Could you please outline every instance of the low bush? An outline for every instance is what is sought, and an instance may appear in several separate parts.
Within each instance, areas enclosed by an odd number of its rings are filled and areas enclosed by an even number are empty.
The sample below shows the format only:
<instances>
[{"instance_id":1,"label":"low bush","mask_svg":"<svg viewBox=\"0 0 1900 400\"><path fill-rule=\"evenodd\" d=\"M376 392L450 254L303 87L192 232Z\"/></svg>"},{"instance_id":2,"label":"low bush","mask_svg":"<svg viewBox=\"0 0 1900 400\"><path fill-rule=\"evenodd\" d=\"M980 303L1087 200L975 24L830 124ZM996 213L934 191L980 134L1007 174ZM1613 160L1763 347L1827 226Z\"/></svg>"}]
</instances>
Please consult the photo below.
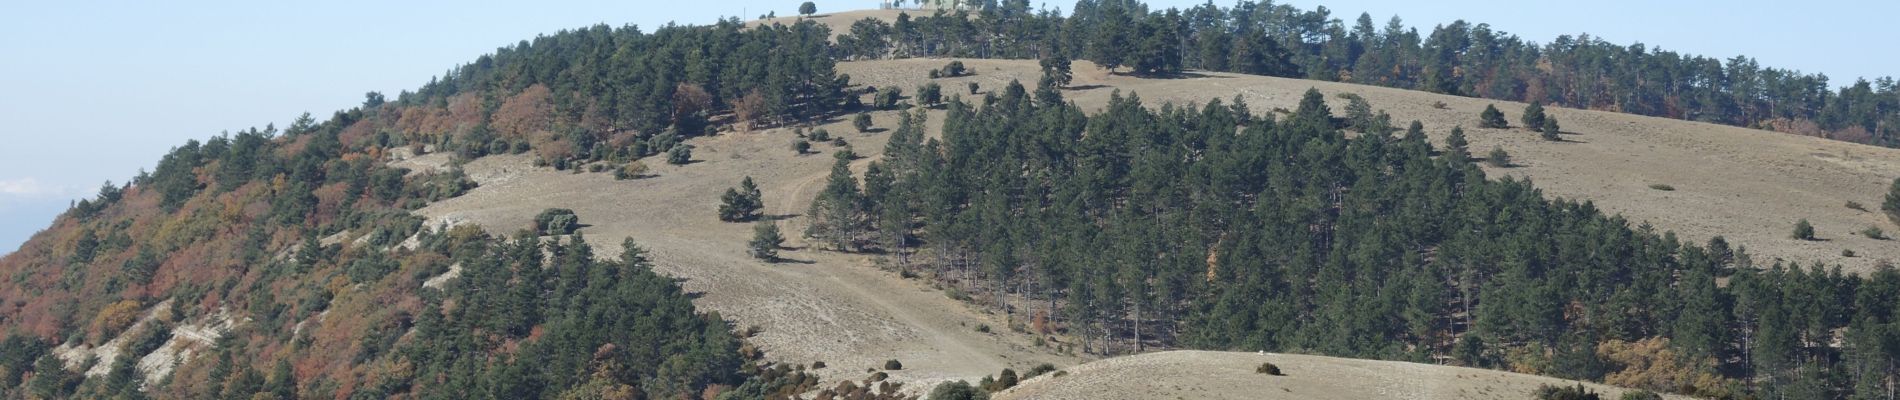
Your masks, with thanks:
<instances>
[{"instance_id":1,"label":"low bush","mask_svg":"<svg viewBox=\"0 0 1900 400\"><path fill-rule=\"evenodd\" d=\"M1676 189L1672 186L1667 184L1652 184L1648 187L1655 190L1664 191L1673 191Z\"/></svg>"},{"instance_id":2,"label":"low bush","mask_svg":"<svg viewBox=\"0 0 1900 400\"><path fill-rule=\"evenodd\" d=\"M1584 388L1580 383L1574 386L1558 386L1542 385L1533 392L1533 398L1539 400L1600 400L1601 396Z\"/></svg>"},{"instance_id":3,"label":"low bush","mask_svg":"<svg viewBox=\"0 0 1900 400\"><path fill-rule=\"evenodd\" d=\"M570 234L579 229L579 223L577 215L571 209L557 208L548 208L539 213L534 219L534 231L542 235L561 235Z\"/></svg>"},{"instance_id":4,"label":"low bush","mask_svg":"<svg viewBox=\"0 0 1900 400\"><path fill-rule=\"evenodd\" d=\"M883 370L889 370L893 371L898 370L902 370L903 366L901 362L895 359L890 359L883 363Z\"/></svg>"},{"instance_id":5,"label":"low bush","mask_svg":"<svg viewBox=\"0 0 1900 400\"><path fill-rule=\"evenodd\" d=\"M1805 219L1801 219L1796 224L1792 233L1792 237L1799 240L1810 241L1816 240L1815 231L1814 227Z\"/></svg>"},{"instance_id":6,"label":"low bush","mask_svg":"<svg viewBox=\"0 0 1900 400\"><path fill-rule=\"evenodd\" d=\"M1284 375L1278 366L1270 362L1265 362L1256 368L1256 373L1265 374L1273 376L1282 376Z\"/></svg>"}]
</instances>

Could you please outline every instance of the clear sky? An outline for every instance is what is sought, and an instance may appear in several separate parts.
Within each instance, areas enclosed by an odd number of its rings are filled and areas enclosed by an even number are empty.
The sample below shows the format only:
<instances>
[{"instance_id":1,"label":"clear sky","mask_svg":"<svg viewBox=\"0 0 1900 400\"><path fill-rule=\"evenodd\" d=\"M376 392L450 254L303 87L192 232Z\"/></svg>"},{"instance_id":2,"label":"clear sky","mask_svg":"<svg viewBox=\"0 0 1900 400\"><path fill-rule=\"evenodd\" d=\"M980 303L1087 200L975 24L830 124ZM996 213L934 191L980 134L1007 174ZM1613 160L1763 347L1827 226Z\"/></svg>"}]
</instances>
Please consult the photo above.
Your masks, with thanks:
<instances>
[{"instance_id":1,"label":"clear sky","mask_svg":"<svg viewBox=\"0 0 1900 400\"><path fill-rule=\"evenodd\" d=\"M0 254L10 252L75 199L92 195L102 181L123 182L185 140L275 122L280 128L305 110L323 119L332 111L358 105L365 91L397 92L416 87L457 64L538 34L599 23L638 25L648 30L670 21L703 25L723 16L793 15L797 0L651 1L550 0L514 3L486 1L297 1L0 1ZM1757 0L1711 1L1600 0L1589 2L1509 2L1462 0L1300 0L1289 2L1306 10L1322 4L1349 23L1362 12L1370 12L1380 26L1395 13L1422 31L1458 19L1481 22L1541 44L1558 35L1586 32L1624 45L1638 40L1652 47L1725 58L1744 53L1768 66L1826 73L1837 87L1860 77L1900 75L1900 53L1892 50L1899 33L1891 28L1900 0L1774 2ZM877 0L819 0L820 12L875 7ZM1203 0L1151 0L1151 8L1190 7ZM1073 1L1031 1L1039 7L1073 9Z\"/></svg>"}]
</instances>

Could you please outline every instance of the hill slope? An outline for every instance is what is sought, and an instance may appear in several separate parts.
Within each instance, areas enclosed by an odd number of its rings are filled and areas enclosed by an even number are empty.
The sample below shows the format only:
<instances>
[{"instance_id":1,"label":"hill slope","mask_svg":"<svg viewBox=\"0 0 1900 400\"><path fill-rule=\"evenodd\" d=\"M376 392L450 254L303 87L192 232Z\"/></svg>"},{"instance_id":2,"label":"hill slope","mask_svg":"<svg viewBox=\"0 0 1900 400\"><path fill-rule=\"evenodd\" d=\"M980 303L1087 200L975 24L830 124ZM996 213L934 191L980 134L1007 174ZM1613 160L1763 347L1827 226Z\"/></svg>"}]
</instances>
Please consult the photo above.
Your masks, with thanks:
<instances>
[{"instance_id":1,"label":"hill slope","mask_svg":"<svg viewBox=\"0 0 1900 400\"><path fill-rule=\"evenodd\" d=\"M1871 206L1880 203L1894 177L1900 176L1900 150L1720 125L1608 112L1550 107L1548 113L1562 121L1565 142L1549 142L1524 129L1477 129L1478 115L1486 105L1496 104L1514 122L1525 104L1352 84L1201 71L1180 79L1156 79L1110 74L1086 61L1075 62L1076 80L1064 96L1086 109L1100 110L1114 91L1138 96L1150 105L1199 103L1242 96L1255 110L1292 109L1308 87L1324 92L1336 113L1346 107L1339 93L1361 94L1373 107L1390 113L1394 121L1422 121L1433 142L1441 144L1452 127L1463 126L1474 154L1497 146L1509 151L1519 166L1510 168L1485 167L1491 176L1514 176L1531 179L1549 196L1593 201L1607 212L1654 225L1658 231L1673 231L1688 241L1699 243L1723 234L1730 243L1745 246L1761 267L1776 261L1839 264L1851 272L1868 272L1881 260L1900 261L1900 244L1861 236L1858 232L1873 225L1891 233L1900 230L1878 212L1846 208L1848 201ZM928 81L926 72L943 66L949 58L843 62L838 69L860 83L877 87L914 88ZM1042 75L1036 61L959 59L975 71L974 76L934 80L953 92L974 81L984 88L1001 88L1011 80L1032 83ZM1789 237L1796 220L1809 219L1817 228L1821 241L1801 241ZM1655 184L1674 186L1674 191L1652 189ZM1842 257L1842 250L1853 250L1857 257Z\"/></svg>"},{"instance_id":2,"label":"hill slope","mask_svg":"<svg viewBox=\"0 0 1900 400\"><path fill-rule=\"evenodd\" d=\"M1181 398L1192 399L1305 399L1322 400L1345 399L1525 399L1542 385L1571 386L1579 382L1492 370L1385 361L1364 360L1292 354L1195 351L1167 351L1095 361L1064 369L1064 375L1047 374L1026 381L994 397L1000 400L1031 399L1139 399ZM1584 382L1584 386L1609 398L1617 398L1629 390ZM1254 371L1264 363L1271 363L1280 368L1284 376L1271 376Z\"/></svg>"}]
</instances>

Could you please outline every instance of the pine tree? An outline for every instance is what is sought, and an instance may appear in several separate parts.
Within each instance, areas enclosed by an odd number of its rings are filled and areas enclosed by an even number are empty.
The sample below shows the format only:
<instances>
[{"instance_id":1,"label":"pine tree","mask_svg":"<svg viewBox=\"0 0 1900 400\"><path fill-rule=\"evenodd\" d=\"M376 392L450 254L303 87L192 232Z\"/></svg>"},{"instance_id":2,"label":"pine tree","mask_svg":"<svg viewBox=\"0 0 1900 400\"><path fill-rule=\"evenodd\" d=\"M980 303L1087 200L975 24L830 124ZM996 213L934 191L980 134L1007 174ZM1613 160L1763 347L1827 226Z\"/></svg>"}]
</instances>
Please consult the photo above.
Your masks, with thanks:
<instances>
[{"instance_id":1,"label":"pine tree","mask_svg":"<svg viewBox=\"0 0 1900 400\"><path fill-rule=\"evenodd\" d=\"M1552 117L1544 117L1539 126L1541 126L1540 130L1542 138L1549 141L1561 141L1560 132L1560 126L1556 118Z\"/></svg>"},{"instance_id":2,"label":"pine tree","mask_svg":"<svg viewBox=\"0 0 1900 400\"><path fill-rule=\"evenodd\" d=\"M1481 120L1479 125L1481 128L1496 129L1503 129L1509 127L1504 115L1493 105L1487 105L1486 109L1481 114Z\"/></svg>"},{"instance_id":3,"label":"pine tree","mask_svg":"<svg viewBox=\"0 0 1900 400\"><path fill-rule=\"evenodd\" d=\"M1524 127L1530 129L1537 130L1541 132L1544 125L1546 116L1541 102L1532 102L1525 109L1520 119Z\"/></svg>"},{"instance_id":4,"label":"pine tree","mask_svg":"<svg viewBox=\"0 0 1900 400\"><path fill-rule=\"evenodd\" d=\"M775 222L767 221L761 221L755 224L754 235L748 245L749 252L752 257L770 262L778 260L778 250L782 247L784 240Z\"/></svg>"},{"instance_id":5,"label":"pine tree","mask_svg":"<svg viewBox=\"0 0 1900 400\"><path fill-rule=\"evenodd\" d=\"M1046 58L1041 59L1040 64L1044 77L1048 79L1053 83L1055 88L1065 87L1071 83L1073 76L1071 68L1072 64L1071 60L1061 54L1057 54Z\"/></svg>"},{"instance_id":6,"label":"pine tree","mask_svg":"<svg viewBox=\"0 0 1900 400\"><path fill-rule=\"evenodd\" d=\"M859 113L854 116L852 122L855 129L861 133L869 131L872 126L872 119L869 113Z\"/></svg>"},{"instance_id":7,"label":"pine tree","mask_svg":"<svg viewBox=\"0 0 1900 400\"><path fill-rule=\"evenodd\" d=\"M825 188L814 201L807 215L812 219L804 235L819 240L838 250L845 251L853 249L855 238L862 225L861 206L862 199L857 180L849 170L849 160L841 158L835 162Z\"/></svg>"},{"instance_id":8,"label":"pine tree","mask_svg":"<svg viewBox=\"0 0 1900 400\"><path fill-rule=\"evenodd\" d=\"M1447 150L1445 154L1448 157L1452 157L1456 160L1461 161L1469 159L1470 155L1468 147L1469 143L1461 126L1455 126L1450 132L1446 139L1446 146Z\"/></svg>"},{"instance_id":9,"label":"pine tree","mask_svg":"<svg viewBox=\"0 0 1900 400\"><path fill-rule=\"evenodd\" d=\"M730 188L721 196L721 204L718 211L720 220L727 222L739 222L750 221L760 216L760 212L763 208L762 194L750 176L743 179L738 189Z\"/></svg>"}]
</instances>

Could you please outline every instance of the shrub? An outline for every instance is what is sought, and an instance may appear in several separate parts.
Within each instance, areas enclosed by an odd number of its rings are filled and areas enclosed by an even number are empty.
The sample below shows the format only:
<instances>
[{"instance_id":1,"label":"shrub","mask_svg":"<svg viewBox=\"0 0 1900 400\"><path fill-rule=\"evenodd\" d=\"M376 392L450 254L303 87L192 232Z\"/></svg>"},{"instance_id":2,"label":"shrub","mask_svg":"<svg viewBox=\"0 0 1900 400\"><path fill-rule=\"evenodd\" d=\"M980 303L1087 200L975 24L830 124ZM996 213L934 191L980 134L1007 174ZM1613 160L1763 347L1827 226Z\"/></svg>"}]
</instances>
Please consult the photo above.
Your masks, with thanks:
<instances>
[{"instance_id":1,"label":"shrub","mask_svg":"<svg viewBox=\"0 0 1900 400\"><path fill-rule=\"evenodd\" d=\"M1843 249L1841 253L1842 257L1851 258L1856 257L1857 253L1850 249Z\"/></svg>"},{"instance_id":2,"label":"shrub","mask_svg":"<svg viewBox=\"0 0 1900 400\"><path fill-rule=\"evenodd\" d=\"M1025 373L1022 379L1026 380L1057 370L1054 365L1047 363L1043 363L1032 368Z\"/></svg>"},{"instance_id":3,"label":"shrub","mask_svg":"<svg viewBox=\"0 0 1900 400\"><path fill-rule=\"evenodd\" d=\"M1273 376L1282 376L1284 375L1278 366L1270 362L1265 362L1256 368L1256 373L1265 374Z\"/></svg>"},{"instance_id":4,"label":"shrub","mask_svg":"<svg viewBox=\"0 0 1900 400\"><path fill-rule=\"evenodd\" d=\"M570 234L579 228L578 216L571 210L562 208L548 208L539 213L534 219L534 231L542 235L561 235Z\"/></svg>"},{"instance_id":5,"label":"shrub","mask_svg":"<svg viewBox=\"0 0 1900 400\"><path fill-rule=\"evenodd\" d=\"M811 145L809 141L802 139L793 142L791 147L797 155L802 155L810 153Z\"/></svg>"},{"instance_id":6,"label":"shrub","mask_svg":"<svg viewBox=\"0 0 1900 400\"><path fill-rule=\"evenodd\" d=\"M1796 239L1809 241L1816 240L1814 228L1807 219L1801 219L1796 224L1792 233L1792 237Z\"/></svg>"},{"instance_id":7,"label":"shrub","mask_svg":"<svg viewBox=\"0 0 1900 400\"><path fill-rule=\"evenodd\" d=\"M969 82L967 83L969 94L974 95L980 91L980 87L979 83L975 82Z\"/></svg>"},{"instance_id":8,"label":"shrub","mask_svg":"<svg viewBox=\"0 0 1900 400\"><path fill-rule=\"evenodd\" d=\"M820 128L811 132L807 137L809 140L822 142L831 140L830 133L825 129Z\"/></svg>"},{"instance_id":9,"label":"shrub","mask_svg":"<svg viewBox=\"0 0 1900 400\"><path fill-rule=\"evenodd\" d=\"M989 398L988 394L971 385L966 381L956 381L940 384L930 392L928 398L934 400L986 400Z\"/></svg>"},{"instance_id":10,"label":"shrub","mask_svg":"<svg viewBox=\"0 0 1900 400\"><path fill-rule=\"evenodd\" d=\"M885 110L896 109L899 101L902 97L901 89L894 87L886 87L877 94L874 99L874 107L878 109Z\"/></svg>"},{"instance_id":11,"label":"shrub","mask_svg":"<svg viewBox=\"0 0 1900 400\"><path fill-rule=\"evenodd\" d=\"M939 74L943 77L956 77L968 75L969 73L964 64L960 61L953 60L941 68L941 73Z\"/></svg>"},{"instance_id":12,"label":"shrub","mask_svg":"<svg viewBox=\"0 0 1900 400\"><path fill-rule=\"evenodd\" d=\"M813 369L823 369L827 367L826 363L822 361L814 361L810 368Z\"/></svg>"},{"instance_id":13,"label":"shrub","mask_svg":"<svg viewBox=\"0 0 1900 400\"><path fill-rule=\"evenodd\" d=\"M1622 400L1662 400L1662 397L1657 393L1645 390L1636 390L1632 391L1626 392L1619 398Z\"/></svg>"},{"instance_id":14,"label":"shrub","mask_svg":"<svg viewBox=\"0 0 1900 400\"><path fill-rule=\"evenodd\" d=\"M1509 155L1505 150L1500 147L1494 147L1487 156L1486 162L1494 167L1503 168L1513 166Z\"/></svg>"},{"instance_id":15,"label":"shrub","mask_svg":"<svg viewBox=\"0 0 1900 400\"><path fill-rule=\"evenodd\" d=\"M1020 382L1017 374L1013 369L1005 368L1000 372L996 383L997 391L1014 387Z\"/></svg>"},{"instance_id":16,"label":"shrub","mask_svg":"<svg viewBox=\"0 0 1900 400\"><path fill-rule=\"evenodd\" d=\"M1448 109L1448 105L1442 101L1434 101L1431 106L1435 109Z\"/></svg>"},{"instance_id":17,"label":"shrub","mask_svg":"<svg viewBox=\"0 0 1900 400\"><path fill-rule=\"evenodd\" d=\"M683 165L689 163L692 157L691 151L693 146L683 144L677 144L668 151L666 159L669 164L678 165Z\"/></svg>"},{"instance_id":18,"label":"shrub","mask_svg":"<svg viewBox=\"0 0 1900 400\"><path fill-rule=\"evenodd\" d=\"M883 370L890 370L894 371L903 369L902 363L895 359L890 359L885 361L883 365Z\"/></svg>"},{"instance_id":19,"label":"shrub","mask_svg":"<svg viewBox=\"0 0 1900 400\"><path fill-rule=\"evenodd\" d=\"M830 140L830 144L834 146L844 147L850 144L842 137L835 137Z\"/></svg>"},{"instance_id":20,"label":"shrub","mask_svg":"<svg viewBox=\"0 0 1900 400\"><path fill-rule=\"evenodd\" d=\"M620 180L637 179L645 177L648 171L648 167L643 162L637 161L632 161L620 167L615 173L615 179Z\"/></svg>"},{"instance_id":21,"label":"shrub","mask_svg":"<svg viewBox=\"0 0 1900 400\"><path fill-rule=\"evenodd\" d=\"M1869 238L1877 240L1887 240L1891 239L1885 235L1883 230L1876 226L1869 226L1861 231L1862 235Z\"/></svg>"},{"instance_id":22,"label":"shrub","mask_svg":"<svg viewBox=\"0 0 1900 400\"><path fill-rule=\"evenodd\" d=\"M1861 211L1868 211L1863 204L1859 203L1855 201L1848 201L1845 203L1845 207L1851 209Z\"/></svg>"},{"instance_id":23,"label":"shrub","mask_svg":"<svg viewBox=\"0 0 1900 400\"><path fill-rule=\"evenodd\" d=\"M1540 400L1600 400L1601 396L1583 387L1580 383L1574 386L1558 386L1542 385L1533 392L1533 398Z\"/></svg>"},{"instance_id":24,"label":"shrub","mask_svg":"<svg viewBox=\"0 0 1900 400\"><path fill-rule=\"evenodd\" d=\"M852 124L857 131L861 133L866 132L872 127L872 119L869 113L858 113L853 118Z\"/></svg>"},{"instance_id":25,"label":"shrub","mask_svg":"<svg viewBox=\"0 0 1900 400\"><path fill-rule=\"evenodd\" d=\"M930 70L926 72L929 79L937 79L942 77L942 73L941 70Z\"/></svg>"},{"instance_id":26,"label":"shrub","mask_svg":"<svg viewBox=\"0 0 1900 400\"><path fill-rule=\"evenodd\" d=\"M1652 184L1648 187L1655 190L1664 191L1673 191L1676 189L1672 186L1667 184Z\"/></svg>"},{"instance_id":27,"label":"shrub","mask_svg":"<svg viewBox=\"0 0 1900 400\"><path fill-rule=\"evenodd\" d=\"M918 94L915 100L917 105L922 106L932 106L942 102L942 86L934 82L930 82L923 85L918 88Z\"/></svg>"},{"instance_id":28,"label":"shrub","mask_svg":"<svg viewBox=\"0 0 1900 400\"><path fill-rule=\"evenodd\" d=\"M992 331L991 327L986 324L980 324L974 329L978 332L983 333L991 333Z\"/></svg>"},{"instance_id":29,"label":"shrub","mask_svg":"<svg viewBox=\"0 0 1900 400\"><path fill-rule=\"evenodd\" d=\"M1487 108L1481 112L1481 119L1479 125L1481 128L1502 129L1510 127L1504 116L1494 105L1487 105Z\"/></svg>"}]
</instances>

